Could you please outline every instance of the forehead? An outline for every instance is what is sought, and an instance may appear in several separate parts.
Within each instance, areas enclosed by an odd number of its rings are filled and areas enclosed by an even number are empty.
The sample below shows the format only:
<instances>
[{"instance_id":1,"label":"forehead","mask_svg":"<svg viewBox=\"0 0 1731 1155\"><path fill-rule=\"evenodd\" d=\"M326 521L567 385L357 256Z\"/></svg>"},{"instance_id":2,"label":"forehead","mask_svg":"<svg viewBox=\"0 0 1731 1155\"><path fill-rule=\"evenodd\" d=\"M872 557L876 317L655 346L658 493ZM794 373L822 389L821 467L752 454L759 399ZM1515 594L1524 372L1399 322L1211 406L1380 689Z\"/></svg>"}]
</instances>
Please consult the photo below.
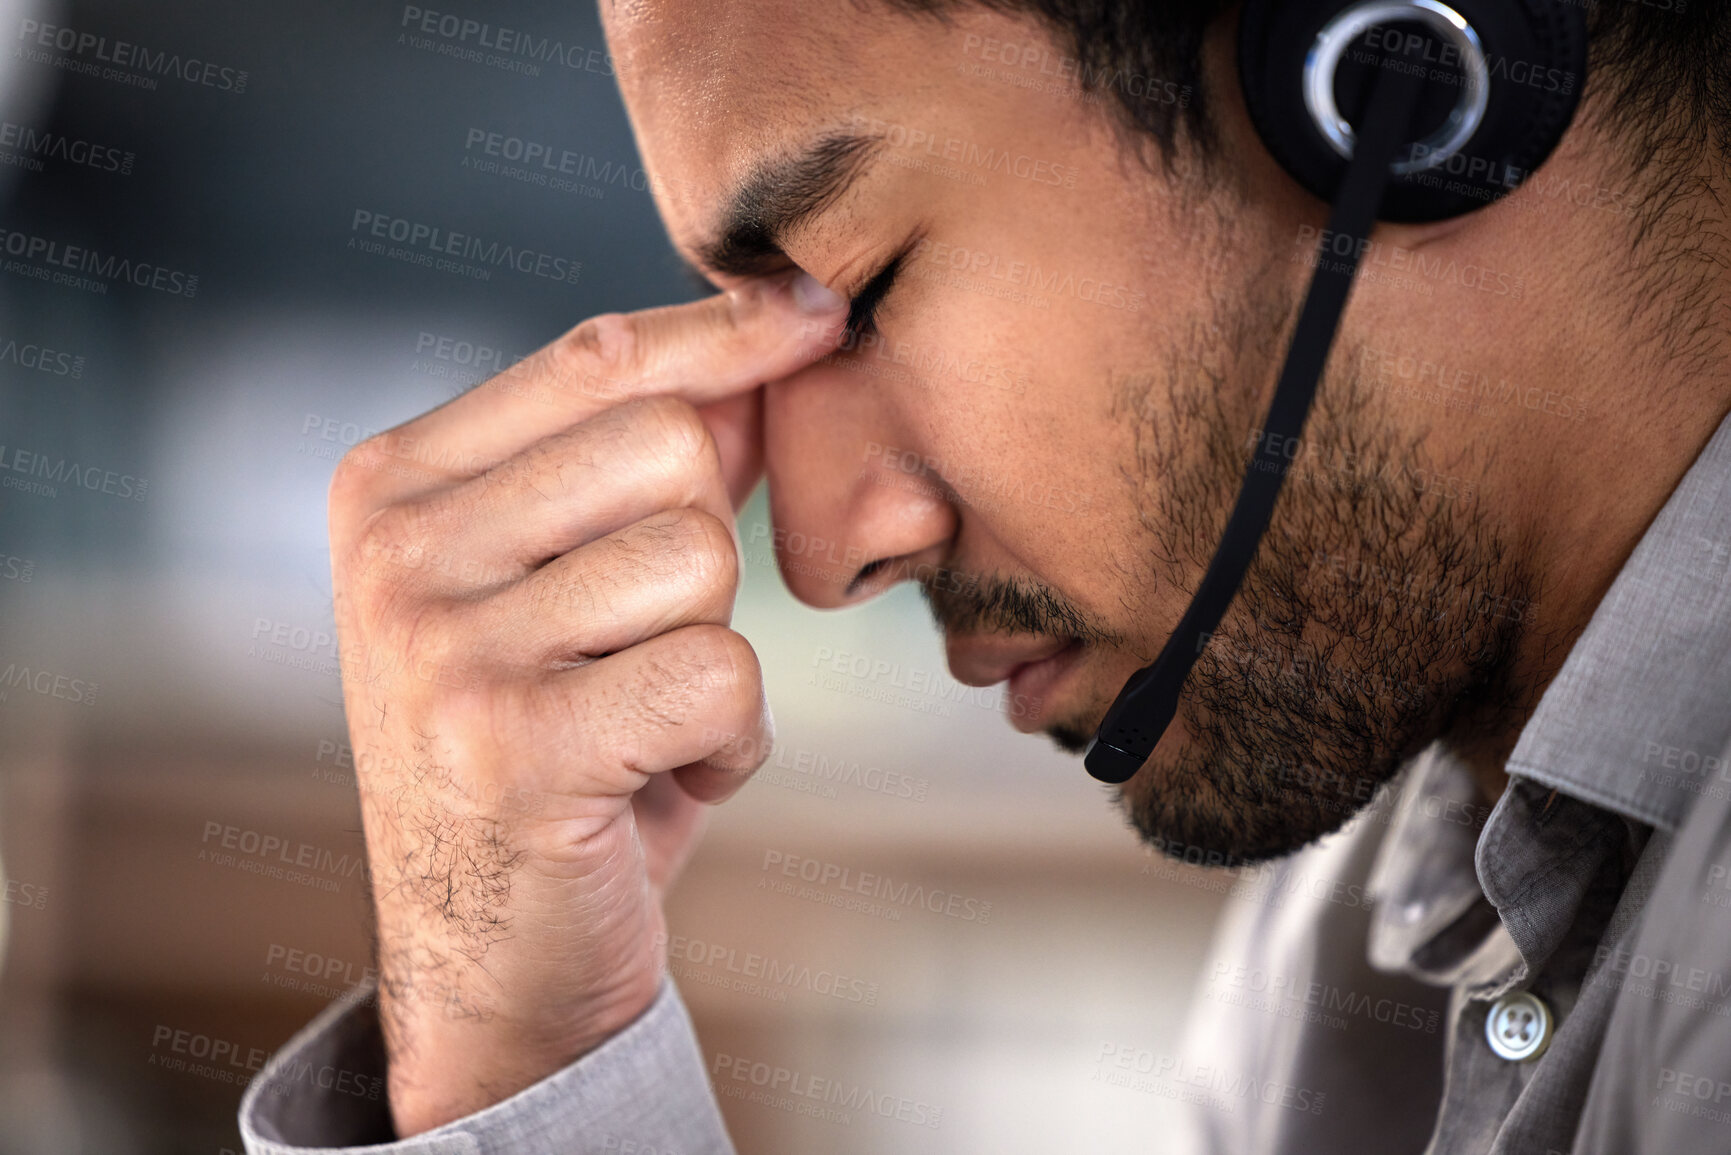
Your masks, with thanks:
<instances>
[{"instance_id":1,"label":"forehead","mask_svg":"<svg viewBox=\"0 0 1731 1155\"><path fill-rule=\"evenodd\" d=\"M688 251L714 231L724 191L737 187L758 163L799 150L815 137L896 105L931 100L942 86L950 39L961 42L962 26L980 18L970 12L945 22L853 0L603 0L604 21L621 88L656 199L676 243Z\"/></svg>"}]
</instances>

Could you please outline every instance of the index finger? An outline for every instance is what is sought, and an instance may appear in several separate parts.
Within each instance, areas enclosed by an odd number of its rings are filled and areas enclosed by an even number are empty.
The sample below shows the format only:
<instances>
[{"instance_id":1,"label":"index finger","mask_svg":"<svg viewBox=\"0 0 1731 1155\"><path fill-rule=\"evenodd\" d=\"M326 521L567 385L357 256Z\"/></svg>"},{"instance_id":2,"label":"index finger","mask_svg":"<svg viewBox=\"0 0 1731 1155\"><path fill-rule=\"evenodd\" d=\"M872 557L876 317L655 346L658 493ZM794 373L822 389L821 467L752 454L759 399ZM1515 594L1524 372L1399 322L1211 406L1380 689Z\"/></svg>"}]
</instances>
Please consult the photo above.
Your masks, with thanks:
<instances>
[{"instance_id":1,"label":"index finger","mask_svg":"<svg viewBox=\"0 0 1731 1155\"><path fill-rule=\"evenodd\" d=\"M765 382L789 375L836 347L846 316L846 300L803 271L790 278L761 279L693 303L591 317L529 357L454 400L384 435L399 442L393 455L412 456L418 467L453 478L468 478L605 409L637 397L670 393L698 406L744 393Z\"/></svg>"}]
</instances>

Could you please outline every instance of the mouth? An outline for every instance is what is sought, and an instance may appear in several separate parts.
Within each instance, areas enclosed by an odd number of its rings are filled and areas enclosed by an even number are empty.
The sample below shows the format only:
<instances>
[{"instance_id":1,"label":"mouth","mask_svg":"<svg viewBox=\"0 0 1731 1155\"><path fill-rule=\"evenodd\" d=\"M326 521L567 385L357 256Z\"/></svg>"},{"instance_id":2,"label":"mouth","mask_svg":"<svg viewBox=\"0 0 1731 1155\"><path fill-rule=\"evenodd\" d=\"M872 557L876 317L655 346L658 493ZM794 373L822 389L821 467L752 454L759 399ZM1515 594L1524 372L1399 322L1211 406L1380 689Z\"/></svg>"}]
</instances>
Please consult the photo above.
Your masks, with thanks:
<instances>
[{"instance_id":1,"label":"mouth","mask_svg":"<svg viewBox=\"0 0 1731 1155\"><path fill-rule=\"evenodd\" d=\"M1048 718L1054 714L1058 692L1067 674L1077 666L1083 649L1082 642L1072 641L1051 657L1019 665L1008 678L1009 698L1007 712L1013 727L1023 733L1036 733L1046 728Z\"/></svg>"},{"instance_id":2,"label":"mouth","mask_svg":"<svg viewBox=\"0 0 1731 1155\"><path fill-rule=\"evenodd\" d=\"M1006 714L1012 726L1021 733L1035 733L1045 728L1048 719L1056 713L1055 704L1066 678L1077 666L1084 648L1081 641L1063 638L995 636L953 637L946 638L947 659L953 676L964 684L983 688L1007 681Z\"/></svg>"}]
</instances>

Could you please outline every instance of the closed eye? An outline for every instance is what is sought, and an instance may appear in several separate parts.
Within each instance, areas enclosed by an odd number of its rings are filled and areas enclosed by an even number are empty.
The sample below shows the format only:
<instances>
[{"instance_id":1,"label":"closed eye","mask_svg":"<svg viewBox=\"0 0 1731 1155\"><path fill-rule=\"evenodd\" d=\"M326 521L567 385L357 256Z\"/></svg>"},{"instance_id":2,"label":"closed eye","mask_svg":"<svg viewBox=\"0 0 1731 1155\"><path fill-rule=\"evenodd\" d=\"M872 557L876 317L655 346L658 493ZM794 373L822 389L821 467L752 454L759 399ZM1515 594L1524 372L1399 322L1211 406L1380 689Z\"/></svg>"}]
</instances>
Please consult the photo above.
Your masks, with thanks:
<instances>
[{"instance_id":1,"label":"closed eye","mask_svg":"<svg viewBox=\"0 0 1731 1155\"><path fill-rule=\"evenodd\" d=\"M879 306L892 287L910 251L911 246L897 253L853 298L849 306L844 347L851 348L853 342L863 335L876 334L876 316Z\"/></svg>"},{"instance_id":2,"label":"closed eye","mask_svg":"<svg viewBox=\"0 0 1731 1155\"><path fill-rule=\"evenodd\" d=\"M678 270L693 291L702 296L708 296L723 292L721 288L696 266L682 260L678 264Z\"/></svg>"}]
</instances>

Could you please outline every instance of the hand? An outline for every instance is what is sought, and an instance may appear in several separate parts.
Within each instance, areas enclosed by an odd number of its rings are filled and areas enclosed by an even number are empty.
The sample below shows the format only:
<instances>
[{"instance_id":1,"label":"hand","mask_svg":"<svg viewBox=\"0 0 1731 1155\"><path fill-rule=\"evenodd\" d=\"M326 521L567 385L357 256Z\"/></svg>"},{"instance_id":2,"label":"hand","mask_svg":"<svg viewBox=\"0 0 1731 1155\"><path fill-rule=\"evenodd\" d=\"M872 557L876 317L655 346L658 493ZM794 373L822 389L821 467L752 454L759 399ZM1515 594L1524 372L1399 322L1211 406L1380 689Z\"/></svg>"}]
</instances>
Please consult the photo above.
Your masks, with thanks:
<instances>
[{"instance_id":1,"label":"hand","mask_svg":"<svg viewBox=\"0 0 1731 1155\"><path fill-rule=\"evenodd\" d=\"M378 921L379 1005L388 1055L388 1095L400 1136L414 1135L509 1097L592 1049L647 1009L666 969L662 893L693 845L706 804L735 792L766 756L772 727L755 652L729 625L741 565L734 514L761 472L760 383L788 375L834 347L846 312L841 300L807 276L757 283L689 305L594 318L456 401L360 445L341 461L329 494L334 587L344 686Z\"/></svg>"}]
</instances>

